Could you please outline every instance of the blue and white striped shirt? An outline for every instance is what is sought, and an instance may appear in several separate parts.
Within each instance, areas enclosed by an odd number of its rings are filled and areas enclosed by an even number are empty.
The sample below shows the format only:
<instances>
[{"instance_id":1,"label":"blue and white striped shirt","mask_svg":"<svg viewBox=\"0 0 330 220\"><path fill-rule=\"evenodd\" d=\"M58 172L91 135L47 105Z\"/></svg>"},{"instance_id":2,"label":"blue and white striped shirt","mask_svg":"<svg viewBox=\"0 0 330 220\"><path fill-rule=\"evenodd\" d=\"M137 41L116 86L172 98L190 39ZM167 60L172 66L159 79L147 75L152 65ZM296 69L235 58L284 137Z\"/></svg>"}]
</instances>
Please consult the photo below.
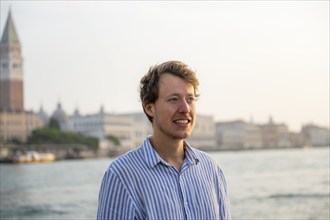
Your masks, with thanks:
<instances>
[{"instance_id":1,"label":"blue and white striped shirt","mask_svg":"<svg viewBox=\"0 0 330 220\"><path fill-rule=\"evenodd\" d=\"M191 147L185 142L185 147L186 156L182 166L180 172L173 166L164 161L157 153L152 146L148 138L146 138L143 145L123 155L111 163L103 178L99 195L99 202L97 215L97 219L101 220L110 219L208 219L230 219L229 200L227 193L226 181L222 172L215 160L210 157L205 153Z\"/></svg>"}]
</instances>

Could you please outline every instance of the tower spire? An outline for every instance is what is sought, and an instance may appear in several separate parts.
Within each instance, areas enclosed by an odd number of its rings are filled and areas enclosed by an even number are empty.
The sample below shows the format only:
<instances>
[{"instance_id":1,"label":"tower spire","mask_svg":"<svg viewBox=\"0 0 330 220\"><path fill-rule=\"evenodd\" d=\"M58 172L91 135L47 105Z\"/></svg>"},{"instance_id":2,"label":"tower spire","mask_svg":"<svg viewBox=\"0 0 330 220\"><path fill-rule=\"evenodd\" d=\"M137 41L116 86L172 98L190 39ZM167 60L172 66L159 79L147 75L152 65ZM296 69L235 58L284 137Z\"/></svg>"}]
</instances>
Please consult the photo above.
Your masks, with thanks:
<instances>
[{"instance_id":1,"label":"tower spire","mask_svg":"<svg viewBox=\"0 0 330 220\"><path fill-rule=\"evenodd\" d=\"M1 43L5 43L9 44L14 43L20 43L18 36L13 19L12 18L11 8L10 6L7 19L3 33L1 39Z\"/></svg>"},{"instance_id":2,"label":"tower spire","mask_svg":"<svg viewBox=\"0 0 330 220\"><path fill-rule=\"evenodd\" d=\"M0 63L1 67L0 78L0 111L24 111L23 81L23 59L21 53L21 47L12 16L11 9L9 9L8 15L4 29L2 35L0 42Z\"/></svg>"}]
</instances>

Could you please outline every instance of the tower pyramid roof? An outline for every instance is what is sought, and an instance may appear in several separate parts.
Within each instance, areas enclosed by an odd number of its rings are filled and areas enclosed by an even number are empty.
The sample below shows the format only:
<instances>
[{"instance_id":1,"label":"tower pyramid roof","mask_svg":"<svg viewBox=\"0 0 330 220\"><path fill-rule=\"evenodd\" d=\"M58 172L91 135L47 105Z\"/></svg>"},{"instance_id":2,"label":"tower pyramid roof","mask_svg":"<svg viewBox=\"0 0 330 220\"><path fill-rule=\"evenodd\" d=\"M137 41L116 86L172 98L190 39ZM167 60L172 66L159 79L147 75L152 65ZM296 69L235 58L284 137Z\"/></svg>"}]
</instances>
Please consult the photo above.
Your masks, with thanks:
<instances>
[{"instance_id":1,"label":"tower pyramid roof","mask_svg":"<svg viewBox=\"0 0 330 220\"><path fill-rule=\"evenodd\" d=\"M14 22L11 15L11 11L10 9L8 15L7 19L3 33L1 39L1 43L20 43L19 40L15 27Z\"/></svg>"}]
</instances>

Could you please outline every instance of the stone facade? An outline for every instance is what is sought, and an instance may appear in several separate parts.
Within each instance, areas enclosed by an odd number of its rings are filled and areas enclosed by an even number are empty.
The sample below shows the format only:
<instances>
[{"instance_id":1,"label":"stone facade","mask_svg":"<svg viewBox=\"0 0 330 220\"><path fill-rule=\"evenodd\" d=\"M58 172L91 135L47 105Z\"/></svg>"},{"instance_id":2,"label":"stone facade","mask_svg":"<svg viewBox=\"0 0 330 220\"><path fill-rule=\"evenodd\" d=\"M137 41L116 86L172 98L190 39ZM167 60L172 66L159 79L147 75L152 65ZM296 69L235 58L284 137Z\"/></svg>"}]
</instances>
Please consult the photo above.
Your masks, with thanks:
<instances>
[{"instance_id":1,"label":"stone facade","mask_svg":"<svg viewBox=\"0 0 330 220\"><path fill-rule=\"evenodd\" d=\"M2 141L6 141L16 139L20 141L25 141L27 137L27 130L25 113L23 112L7 112L3 111L1 112L0 113L0 132Z\"/></svg>"},{"instance_id":2,"label":"stone facade","mask_svg":"<svg viewBox=\"0 0 330 220\"><path fill-rule=\"evenodd\" d=\"M269 121L267 124L261 125L261 129L263 141L263 146L264 148L285 147L292 147L292 145L290 139L290 133L288 128L286 124L280 123L277 124L272 121L274 120L270 117Z\"/></svg>"},{"instance_id":3,"label":"stone facade","mask_svg":"<svg viewBox=\"0 0 330 220\"><path fill-rule=\"evenodd\" d=\"M216 123L216 135L217 145L219 149L230 150L228 149L237 150L257 148L261 148L263 144L262 140L262 136L260 127L252 123L248 123L241 120L235 120L237 121L221 122Z\"/></svg>"},{"instance_id":4,"label":"stone facade","mask_svg":"<svg viewBox=\"0 0 330 220\"><path fill-rule=\"evenodd\" d=\"M302 131L301 132L303 136L303 141L306 147L307 146L329 146L330 144L330 130L327 128L322 127L312 124L307 124L302 127Z\"/></svg>"},{"instance_id":5,"label":"stone facade","mask_svg":"<svg viewBox=\"0 0 330 220\"><path fill-rule=\"evenodd\" d=\"M45 126L45 125L42 119L36 114L32 112L14 111L4 111L0 112L0 134L1 142L5 142L14 140L23 142L27 140L28 136L30 135L32 131L38 128Z\"/></svg>"},{"instance_id":6,"label":"stone facade","mask_svg":"<svg viewBox=\"0 0 330 220\"><path fill-rule=\"evenodd\" d=\"M216 138L215 137L216 133L215 124L213 117L213 116L197 114L196 119L195 127L194 128L191 136L188 140L189 144L190 144L194 147L198 148L202 150L217 150Z\"/></svg>"},{"instance_id":7,"label":"stone facade","mask_svg":"<svg viewBox=\"0 0 330 220\"><path fill-rule=\"evenodd\" d=\"M22 111L24 107L23 106L23 82L19 80L1 80L0 83L0 95L1 93L0 101L1 111Z\"/></svg>"},{"instance_id":8,"label":"stone facade","mask_svg":"<svg viewBox=\"0 0 330 220\"><path fill-rule=\"evenodd\" d=\"M24 111L23 81L23 60L21 54L21 47L11 15L10 11L6 23L1 39L0 44L0 81L1 85L0 90L0 111Z\"/></svg>"},{"instance_id":9,"label":"stone facade","mask_svg":"<svg viewBox=\"0 0 330 220\"><path fill-rule=\"evenodd\" d=\"M23 59L21 53L21 46L10 11L9 12L0 43L0 127L0 139L1 143L11 141L19 141L24 142L34 129L45 125L39 116L32 112L28 112L24 110L24 99L23 76Z\"/></svg>"}]
</instances>

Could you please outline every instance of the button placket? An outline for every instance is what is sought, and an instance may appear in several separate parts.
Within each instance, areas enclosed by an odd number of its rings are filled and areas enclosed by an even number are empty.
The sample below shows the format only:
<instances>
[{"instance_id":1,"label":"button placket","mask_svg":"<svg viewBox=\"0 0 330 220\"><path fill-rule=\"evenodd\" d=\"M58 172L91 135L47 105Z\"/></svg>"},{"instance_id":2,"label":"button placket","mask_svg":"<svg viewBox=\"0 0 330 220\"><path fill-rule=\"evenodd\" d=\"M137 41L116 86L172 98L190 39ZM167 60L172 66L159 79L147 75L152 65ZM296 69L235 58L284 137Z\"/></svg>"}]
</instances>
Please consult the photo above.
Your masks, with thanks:
<instances>
[{"instance_id":1,"label":"button placket","mask_svg":"<svg viewBox=\"0 0 330 220\"><path fill-rule=\"evenodd\" d=\"M188 203L186 190L184 178L182 172L179 176L179 182L182 198L182 203L183 205L186 218L189 219L189 203Z\"/></svg>"}]
</instances>

